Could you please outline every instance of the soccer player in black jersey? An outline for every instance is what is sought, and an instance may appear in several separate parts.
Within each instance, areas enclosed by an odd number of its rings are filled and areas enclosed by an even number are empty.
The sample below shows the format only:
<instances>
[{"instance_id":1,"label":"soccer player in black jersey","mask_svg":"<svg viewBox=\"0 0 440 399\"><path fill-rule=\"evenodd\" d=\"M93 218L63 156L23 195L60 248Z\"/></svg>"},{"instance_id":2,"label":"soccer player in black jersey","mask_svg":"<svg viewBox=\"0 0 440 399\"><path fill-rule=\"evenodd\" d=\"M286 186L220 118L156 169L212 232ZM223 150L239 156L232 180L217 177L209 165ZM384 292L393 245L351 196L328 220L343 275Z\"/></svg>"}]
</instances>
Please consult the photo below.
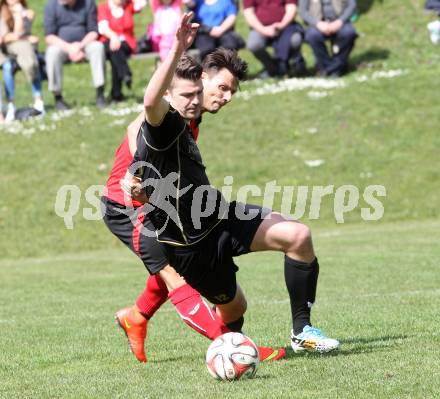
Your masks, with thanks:
<instances>
[{"instance_id":1,"label":"soccer player in black jersey","mask_svg":"<svg viewBox=\"0 0 440 399\"><path fill-rule=\"evenodd\" d=\"M199 293L186 283L178 273L170 266L162 244L157 241L155 235L140 234L147 228L154 233L154 228L150 228L150 221L145 215L143 205L145 198L138 198L137 202L125 197L122 187L131 192L130 188L133 182L123 179L136 151L136 139L145 116L144 111L129 125L127 133L115 154L115 160L106 187L105 195L102 199L105 223L112 233L139 256L150 273L145 288L134 305L118 310L116 314L116 321L126 335L132 352L140 362L146 362L145 341L149 322L156 312L167 299L171 301L183 321L194 330L212 340L236 327L236 319L241 317L245 309L246 303L242 301L242 308L235 307L236 315L229 313L230 320L222 320L216 313L201 297ZM239 82L245 78L247 64L233 51L220 47L205 57L202 64L203 70L201 75L203 84L203 112L215 113L228 103L238 88ZM285 356L285 349L258 346L260 361L279 360ZM190 126L193 137L196 141L199 134L198 124L201 120L190 120Z\"/></svg>"},{"instance_id":2,"label":"soccer player in black jersey","mask_svg":"<svg viewBox=\"0 0 440 399\"><path fill-rule=\"evenodd\" d=\"M278 213L257 206L233 202L228 204L218 191L210 186L200 154L187 123L191 119L196 119L200 116L203 90L196 62L183 54L193 41L198 26L190 22L191 14L185 14L176 35L176 40L168 56L152 77L145 91L144 102L146 119L141 128L133 168L140 171L149 201L149 217L156 231L158 241L164 243L170 263L185 281L216 305L218 314L224 319L229 319L229 314L235 314L243 300L237 289L235 273L237 269L232 257L256 251L275 250L285 253L284 268L286 285L290 296L293 324L291 336L291 344L294 351L309 349L325 352L338 348L339 342L326 336L311 324L310 311L315 298L319 268L312 244L311 233L308 227L297 221L290 220Z\"/></svg>"}]
</instances>

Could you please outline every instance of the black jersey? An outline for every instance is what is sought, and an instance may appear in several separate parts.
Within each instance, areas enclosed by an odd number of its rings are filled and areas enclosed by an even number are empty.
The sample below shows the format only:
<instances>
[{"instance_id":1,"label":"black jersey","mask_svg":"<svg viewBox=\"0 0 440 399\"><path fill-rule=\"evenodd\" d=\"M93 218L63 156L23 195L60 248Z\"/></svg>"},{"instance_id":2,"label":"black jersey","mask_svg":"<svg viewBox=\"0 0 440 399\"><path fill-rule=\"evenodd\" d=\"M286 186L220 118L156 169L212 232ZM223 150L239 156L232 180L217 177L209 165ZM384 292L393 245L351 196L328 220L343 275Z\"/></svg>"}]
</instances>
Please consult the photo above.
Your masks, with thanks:
<instances>
[{"instance_id":1,"label":"black jersey","mask_svg":"<svg viewBox=\"0 0 440 399\"><path fill-rule=\"evenodd\" d=\"M159 241L175 245L189 245L199 242L220 222L228 208L220 192L211 186L207 177L200 153L189 126L177 111L170 107L163 120L159 126L152 126L145 121L142 125L138 136L137 149L134 159L134 163L145 162L140 172L146 192L151 201L147 206L148 215L156 230L157 236Z\"/></svg>"}]
</instances>

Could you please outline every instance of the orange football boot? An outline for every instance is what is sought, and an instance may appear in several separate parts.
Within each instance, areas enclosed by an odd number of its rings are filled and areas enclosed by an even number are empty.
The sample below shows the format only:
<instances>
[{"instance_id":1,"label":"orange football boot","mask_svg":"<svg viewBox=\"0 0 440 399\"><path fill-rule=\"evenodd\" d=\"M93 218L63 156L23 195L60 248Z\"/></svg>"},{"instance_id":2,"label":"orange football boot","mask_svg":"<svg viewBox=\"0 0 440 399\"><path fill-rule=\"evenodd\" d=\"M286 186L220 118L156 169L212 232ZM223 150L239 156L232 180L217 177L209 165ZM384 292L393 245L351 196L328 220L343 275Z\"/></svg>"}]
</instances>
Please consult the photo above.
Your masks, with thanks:
<instances>
[{"instance_id":1,"label":"orange football boot","mask_svg":"<svg viewBox=\"0 0 440 399\"><path fill-rule=\"evenodd\" d=\"M281 348L275 348L258 346L259 356L259 358L261 362L266 361L274 361L279 360L285 357L286 354L285 349Z\"/></svg>"},{"instance_id":2,"label":"orange football boot","mask_svg":"<svg viewBox=\"0 0 440 399\"><path fill-rule=\"evenodd\" d=\"M129 345L131 351L135 356L139 362L147 362L144 348L144 344L147 333L147 320L145 319L141 322L135 321L131 313L131 307L127 307L120 310L116 313L115 318L119 326L124 332L128 339Z\"/></svg>"}]
</instances>

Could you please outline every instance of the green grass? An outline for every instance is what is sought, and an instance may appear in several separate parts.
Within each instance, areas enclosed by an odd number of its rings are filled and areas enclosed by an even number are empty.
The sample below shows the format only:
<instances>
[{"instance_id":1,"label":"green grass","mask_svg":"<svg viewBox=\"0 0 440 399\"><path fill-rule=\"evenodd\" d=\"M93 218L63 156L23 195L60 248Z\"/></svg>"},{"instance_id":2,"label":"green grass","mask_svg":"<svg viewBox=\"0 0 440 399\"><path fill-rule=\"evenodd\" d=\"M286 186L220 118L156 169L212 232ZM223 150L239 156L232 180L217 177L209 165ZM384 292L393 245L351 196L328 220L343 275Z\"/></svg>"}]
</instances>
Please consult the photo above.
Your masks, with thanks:
<instances>
[{"instance_id":1,"label":"green grass","mask_svg":"<svg viewBox=\"0 0 440 399\"><path fill-rule=\"evenodd\" d=\"M330 90L327 98L311 99L307 90L264 95L247 100L237 98L217 116L206 115L199 144L213 185L221 186L225 175L234 175L234 190L244 184L255 184L263 188L268 181L276 180L281 185L356 185L362 193L367 184L383 184L387 190L384 221L439 218L437 189L440 179L437 152L439 145L438 91L435 85L438 76L440 53L429 41L425 25L430 18L423 13L419 1L360 2L363 13L356 24L360 37L352 56L352 63L359 69L340 81L346 84L344 88ZM81 208L89 206L83 201L79 213L74 219L75 231L65 230L63 221L55 215L54 206L57 191L63 184L76 185L84 192L91 185L104 184L111 166L114 152L124 133L125 127L135 116L135 112L120 117L96 112L93 105L94 93L91 87L89 65L83 64L65 67L66 99L89 111L79 113L55 122L51 111L43 121L31 121L18 128L18 133L12 134L7 130L0 131L0 144L2 160L0 164L0 232L3 238L0 242L0 252L5 257L34 256L108 248L111 243L101 222L84 221ZM133 64L135 83L131 105L139 104L144 85L154 69L151 61L134 60ZM324 199L318 225L333 225L335 221L331 198ZM357 81L364 75L370 78L376 71L401 70L403 74L392 79ZM24 104L31 99L22 75L18 73L17 104ZM258 72L259 64L244 50L241 55L250 62L251 73ZM322 158L325 162L321 167L308 168L303 161ZM359 208L346 217L346 222L361 223ZM243 92L253 91L262 82L250 82L242 85ZM145 25L150 16L146 12L139 17L138 29ZM237 27L245 37L247 30L241 18ZM280 209L281 196L275 196L274 209ZM304 50L310 65L313 59L306 45ZM34 6L41 14L42 1ZM36 33L42 35L37 18ZM50 110L52 98L46 95ZM308 133L311 128L316 130L314 136ZM260 204L261 198L250 199Z\"/></svg>"},{"instance_id":2,"label":"green grass","mask_svg":"<svg viewBox=\"0 0 440 399\"><path fill-rule=\"evenodd\" d=\"M440 388L438 316L440 279L436 260L439 256L440 222L389 223L374 227L348 226L316 230L315 240L321 262L320 282L314 316L315 323L342 341L341 351L333 356L295 356L289 349L287 359L277 363L261 364L256 380L222 384L209 377L203 359L209 342L185 326L168 303L150 323L147 350L149 361L146 365L137 363L127 349L125 337L113 324L112 315L117 308L134 300L143 286L145 273L140 263L124 249L18 260L4 260L0 262L1 302L0 326L2 330L0 366L1 380L0 397L94 398L117 397L142 398L227 398L308 398L436 398ZM265 253L240 257L238 278L250 300L244 331L261 344L288 346L290 314L284 287L281 256Z\"/></svg>"},{"instance_id":3,"label":"green grass","mask_svg":"<svg viewBox=\"0 0 440 399\"><path fill-rule=\"evenodd\" d=\"M217 115L205 115L199 145L213 185L222 187L224 176L234 175L234 195L242 184L256 184L261 188L274 179L280 186L355 185L362 192L370 183L386 186L384 218L376 222L361 221L360 208L366 205L363 199L342 225L335 222L332 196L323 199L319 220L309 220L309 207L303 219L313 227L315 245L322 265L314 321L332 336L342 339L342 348L337 356L292 356L279 363L262 365L257 379L230 384L216 383L204 369L203 358L208 342L184 326L168 303L151 322L148 344L149 364L138 365L127 351L124 337L112 327L113 311L134 301L145 282L145 272L137 259L107 231L102 221L86 221L81 213L88 205L83 196L89 185L105 184L115 150L135 113L134 109L153 70L152 61L133 60L134 90L128 105L134 111L117 116L95 110L88 64L65 67L65 98L77 106L75 113L61 120L51 111L52 98L46 93L49 112L44 119L0 130L0 328L0 398L188 397L409 398L438 397L439 387L438 343L439 275L437 269L439 230L438 189L440 185L438 93L440 51L429 42L426 23L434 17L423 14L422 1L410 0L359 1L361 16L355 26L361 35L351 58L355 71L339 81L345 85L331 90L311 89L254 96L247 100L240 96ZM239 278L249 300L245 331L260 344L288 345L289 309L282 276L281 255L258 254L241 258ZM55 214L54 203L60 186L77 185L83 194L73 230L66 229L63 220ZM29 88L20 72L17 76L17 106L22 106L31 101ZM38 14L34 31L42 38L42 0L32 3ZM260 66L247 51L239 53L250 63L250 74L258 73ZM253 81L241 85L243 94L253 93L263 82ZM400 70L397 77L372 79L378 71ZM138 16L138 35L152 16L147 13ZM305 160L325 160L320 167L310 168ZM241 17L237 28L245 37L248 32ZM309 66L314 60L307 46L304 50ZM310 98L310 91L328 94L321 98ZM274 199L274 209L281 209L281 195ZM251 198L252 202L261 203L261 198Z\"/></svg>"}]
</instances>

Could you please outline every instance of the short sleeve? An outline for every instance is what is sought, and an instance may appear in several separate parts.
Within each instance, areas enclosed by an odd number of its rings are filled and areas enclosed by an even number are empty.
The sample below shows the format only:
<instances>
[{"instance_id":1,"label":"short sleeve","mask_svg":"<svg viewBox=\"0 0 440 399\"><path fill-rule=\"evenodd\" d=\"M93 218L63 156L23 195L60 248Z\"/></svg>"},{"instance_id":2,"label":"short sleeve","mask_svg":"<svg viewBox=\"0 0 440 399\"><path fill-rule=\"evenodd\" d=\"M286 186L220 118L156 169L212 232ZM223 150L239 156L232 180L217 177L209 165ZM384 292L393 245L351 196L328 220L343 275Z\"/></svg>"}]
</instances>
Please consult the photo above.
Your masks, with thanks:
<instances>
[{"instance_id":1,"label":"short sleeve","mask_svg":"<svg viewBox=\"0 0 440 399\"><path fill-rule=\"evenodd\" d=\"M44 11L44 26L45 36L52 35L57 35L58 31L56 21L56 4L53 0L49 0L46 5Z\"/></svg>"},{"instance_id":2,"label":"short sleeve","mask_svg":"<svg viewBox=\"0 0 440 399\"><path fill-rule=\"evenodd\" d=\"M227 0L226 16L228 17L232 15L237 15L237 8L233 0Z\"/></svg>"},{"instance_id":3,"label":"short sleeve","mask_svg":"<svg viewBox=\"0 0 440 399\"><path fill-rule=\"evenodd\" d=\"M87 25L86 29L87 33L94 32L98 32L97 19L97 10L95 2L93 0L89 2L87 16Z\"/></svg>"},{"instance_id":4,"label":"short sleeve","mask_svg":"<svg viewBox=\"0 0 440 399\"><path fill-rule=\"evenodd\" d=\"M179 135L184 132L187 127L185 120L181 117L179 113L170 106L170 108L164 117L161 124L157 126L152 126L146 122L143 131L143 135L147 145L152 151L164 151L171 147Z\"/></svg>"},{"instance_id":5,"label":"short sleeve","mask_svg":"<svg viewBox=\"0 0 440 399\"><path fill-rule=\"evenodd\" d=\"M104 21L109 21L109 19L107 3L100 3L97 9L97 21L98 23Z\"/></svg>"},{"instance_id":6,"label":"short sleeve","mask_svg":"<svg viewBox=\"0 0 440 399\"><path fill-rule=\"evenodd\" d=\"M244 9L249 8L255 7L256 5L256 1L254 0L243 0L243 7Z\"/></svg>"}]
</instances>

